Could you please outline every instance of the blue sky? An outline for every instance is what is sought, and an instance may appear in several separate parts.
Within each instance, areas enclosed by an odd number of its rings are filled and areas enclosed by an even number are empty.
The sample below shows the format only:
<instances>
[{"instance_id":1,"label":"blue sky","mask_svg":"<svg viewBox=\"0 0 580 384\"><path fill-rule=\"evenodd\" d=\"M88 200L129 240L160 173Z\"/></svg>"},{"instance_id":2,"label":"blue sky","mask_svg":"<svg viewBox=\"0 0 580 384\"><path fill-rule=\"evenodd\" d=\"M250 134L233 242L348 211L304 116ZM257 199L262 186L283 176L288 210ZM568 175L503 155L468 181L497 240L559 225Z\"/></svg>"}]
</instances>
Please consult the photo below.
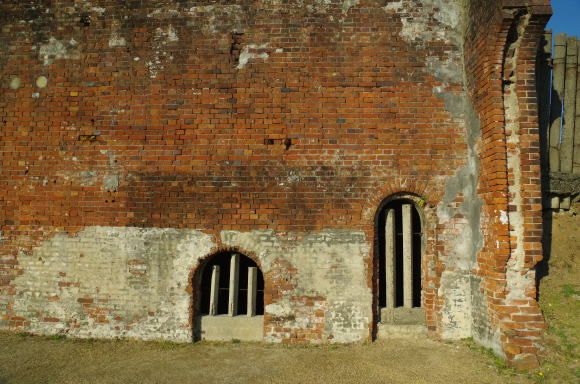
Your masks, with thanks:
<instances>
[{"instance_id":1,"label":"blue sky","mask_svg":"<svg viewBox=\"0 0 580 384\"><path fill-rule=\"evenodd\" d=\"M580 38L580 0L552 0L553 15L547 26L547 29L552 29L555 34L566 33L570 36L576 36Z\"/></svg>"}]
</instances>

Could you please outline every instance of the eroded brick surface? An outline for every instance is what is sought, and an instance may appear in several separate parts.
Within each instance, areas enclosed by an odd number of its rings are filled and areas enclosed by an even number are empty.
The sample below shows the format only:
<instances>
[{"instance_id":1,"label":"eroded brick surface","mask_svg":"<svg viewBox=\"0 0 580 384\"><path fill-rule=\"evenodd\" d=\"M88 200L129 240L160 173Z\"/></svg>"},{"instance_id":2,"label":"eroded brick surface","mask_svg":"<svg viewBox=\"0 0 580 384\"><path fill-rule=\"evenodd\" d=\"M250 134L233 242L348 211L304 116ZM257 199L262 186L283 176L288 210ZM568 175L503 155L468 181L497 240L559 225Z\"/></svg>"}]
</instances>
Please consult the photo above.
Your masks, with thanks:
<instances>
[{"instance_id":1,"label":"eroded brick surface","mask_svg":"<svg viewBox=\"0 0 580 384\"><path fill-rule=\"evenodd\" d=\"M533 267L541 257L540 178L534 79L535 44L549 13L548 1L407 0L211 2L175 1L96 1L16 2L0 4L0 114L1 120L0 165L2 243L0 265L0 327L9 329L83 336L191 339L196 308L196 287L191 282L200 261L218 250L235 249L251 256L262 268L266 282L264 328L266 340L303 342L356 341L371 337L377 320L375 214L382 200L399 192L416 200L424 215L423 302L431 335L447 338L472 337L514 361L529 364L539 352L537 338L544 324L534 298Z\"/></svg>"}]
</instances>

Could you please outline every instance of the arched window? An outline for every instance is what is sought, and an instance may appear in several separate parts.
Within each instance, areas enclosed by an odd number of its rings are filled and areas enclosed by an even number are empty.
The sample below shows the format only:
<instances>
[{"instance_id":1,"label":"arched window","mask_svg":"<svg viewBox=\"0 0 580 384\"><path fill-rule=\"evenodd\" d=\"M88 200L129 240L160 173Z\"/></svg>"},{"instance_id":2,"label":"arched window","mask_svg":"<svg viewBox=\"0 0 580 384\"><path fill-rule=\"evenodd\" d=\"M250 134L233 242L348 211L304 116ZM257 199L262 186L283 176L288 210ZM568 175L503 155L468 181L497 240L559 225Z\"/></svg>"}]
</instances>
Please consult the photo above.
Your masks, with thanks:
<instances>
[{"instance_id":1,"label":"arched window","mask_svg":"<svg viewBox=\"0 0 580 384\"><path fill-rule=\"evenodd\" d=\"M421 266L422 244L422 224L420 215L413 201L405 198L391 200L383 206L378 215L377 225L379 280L379 307L390 309L399 308L414 308L421 307Z\"/></svg>"},{"instance_id":2,"label":"arched window","mask_svg":"<svg viewBox=\"0 0 580 384\"><path fill-rule=\"evenodd\" d=\"M201 315L207 315L211 316L224 315L234 316L241 315L251 316L264 315L264 281L262 273L255 262L249 258L237 252L220 252L209 259L202 273L200 299L200 309Z\"/></svg>"}]
</instances>

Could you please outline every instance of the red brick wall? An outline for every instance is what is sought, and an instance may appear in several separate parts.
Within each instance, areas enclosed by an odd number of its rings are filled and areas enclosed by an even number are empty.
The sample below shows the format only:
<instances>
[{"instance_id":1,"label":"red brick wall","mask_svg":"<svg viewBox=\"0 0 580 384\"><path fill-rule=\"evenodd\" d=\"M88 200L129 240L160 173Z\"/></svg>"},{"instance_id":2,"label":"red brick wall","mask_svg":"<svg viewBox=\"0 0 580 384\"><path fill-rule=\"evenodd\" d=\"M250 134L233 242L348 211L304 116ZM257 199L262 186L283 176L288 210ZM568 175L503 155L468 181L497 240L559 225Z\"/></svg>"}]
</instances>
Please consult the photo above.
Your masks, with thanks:
<instances>
[{"instance_id":1,"label":"red brick wall","mask_svg":"<svg viewBox=\"0 0 580 384\"><path fill-rule=\"evenodd\" d=\"M0 268L0 326L21 325L12 311L13 279L21 273L17 256L62 231L73 235L89 226L185 228L201 230L220 242L220 231L268 229L281 233L339 229L364 231L372 246L374 212L384 198L399 192L416 194L427 201L424 303L428 310L428 324L433 334L441 334L439 280L452 239L470 219L458 216L445 225L437 223L436 209L445 195L445 180L466 164L467 150L464 118L455 114L433 89L442 88L448 95L461 96L464 88L462 76L444 82L432 65L463 67L460 43L449 38L452 28L434 16L433 8L416 7L416 14L401 14L378 1L362 0L348 7L348 3L255 4L243 1L225 5L164 1L94 1L92 6L70 2L0 4L0 76L3 90L0 96L0 222L2 233ZM483 279L492 319L503 326L505 266L512 245L508 226L500 222L500 211L509 212L501 72L506 35L511 20L501 17L500 2L471 2L466 58L469 89L481 121L479 197L485 202L482 229L485 240L479 255L477 272ZM542 26L539 20L520 50L518 93L521 108L523 184L526 237L526 267L531 267L540 258L539 238L538 187L531 60L535 35ZM410 35L405 20L422 17L427 21ZM367 257L369 290L374 289L373 254ZM35 82L41 75L49 79L46 88L39 88ZM286 332L273 321L268 326L275 332ZM448 205L457 207L464 197L460 195ZM308 298L295 297L309 307ZM513 342L504 338L505 351ZM509 358L528 351L517 350Z\"/></svg>"},{"instance_id":2,"label":"red brick wall","mask_svg":"<svg viewBox=\"0 0 580 384\"><path fill-rule=\"evenodd\" d=\"M147 17L155 8L120 6L115 3L105 5L106 13L85 12L91 24L85 27L80 20L85 11L66 12L65 3L31 18L32 23L17 23L28 14L16 5L3 5L7 59L2 68L3 79L20 78L23 86L16 90L5 89L2 95L2 161L5 240L20 228L61 227L72 232L86 225L113 225L195 227L208 230L261 228L311 230L322 226L361 227L360 208L384 181L399 178L423 185L461 164L464 147L461 129L431 91L436 82L427 72L425 60L458 48L442 45L419 47L401 42L396 15L374 12L375 3L351 9L346 17L335 7L314 19L300 9L265 10L254 15L250 6L242 5L244 34L233 38L230 29L217 27L216 33L203 33L206 16L202 11L188 27L186 17ZM43 65L37 51L53 37L62 42L73 56L75 49L68 42L74 38L79 59L53 59L51 65ZM268 46L255 50L269 55L267 59L252 59L243 69L236 69L235 39L241 43ZM180 41L171 41L155 35L155 30L173 26ZM103 175L119 175L119 186L113 190L103 186ZM122 36L128 43L122 47L108 47L112 35ZM39 90L34 83L40 74L48 77L48 87ZM98 176L83 176L82 171L97 171ZM125 14L133 14L129 21L122 21ZM292 140L287 149L283 141Z\"/></svg>"},{"instance_id":3,"label":"red brick wall","mask_svg":"<svg viewBox=\"0 0 580 384\"><path fill-rule=\"evenodd\" d=\"M243 2L233 11L201 10L192 16L178 3L162 8L153 2L134 8L134 3L100 2L103 13L64 2L54 4L48 13L40 2L35 10L24 4L2 4L4 61L1 71L5 83L15 76L22 80L20 89L6 89L0 97L2 121L1 159L3 255L3 286L18 272L16 251L32 247L37 241L59 231L73 232L92 225L194 228L206 231L263 229L309 231L325 228L363 229L372 235L372 223L365 215L369 200L379 201L395 190L423 193L427 185L434 184L426 198L434 204L440 189L436 180L453 172L463 161L465 148L461 125L445 109L443 100L433 96L432 88L439 82L427 70L426 58L442 57L460 48L444 42L411 45L400 38L401 25L397 14L384 12L376 2L365 2L345 12L336 4L313 13L297 6L256 8ZM66 47L68 58L47 57L52 63L44 66L39 50L53 38ZM263 46L254 52L268 55L267 59L252 59L239 70L238 51L250 45ZM41 74L48 78L48 87L39 90L34 82ZM118 187L111 190L104 184L105 177L119 178ZM108 46L113 36L125 39L126 46ZM180 40L172 41L166 35L170 24ZM178 9L182 16L176 16L167 9Z\"/></svg>"}]
</instances>

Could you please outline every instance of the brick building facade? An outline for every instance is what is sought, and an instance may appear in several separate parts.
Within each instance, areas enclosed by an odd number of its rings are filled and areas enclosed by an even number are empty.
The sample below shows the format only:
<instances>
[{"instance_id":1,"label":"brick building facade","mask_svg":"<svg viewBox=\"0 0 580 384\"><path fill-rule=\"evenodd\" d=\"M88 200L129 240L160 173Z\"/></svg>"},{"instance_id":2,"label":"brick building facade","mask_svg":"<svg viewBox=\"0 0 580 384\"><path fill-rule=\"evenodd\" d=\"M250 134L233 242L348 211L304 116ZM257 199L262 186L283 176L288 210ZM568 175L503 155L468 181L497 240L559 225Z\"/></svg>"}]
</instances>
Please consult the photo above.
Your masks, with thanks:
<instances>
[{"instance_id":1,"label":"brick building facade","mask_svg":"<svg viewBox=\"0 0 580 384\"><path fill-rule=\"evenodd\" d=\"M536 365L544 322L536 301L534 267L542 257L539 145L534 73L537 44L550 14L549 0L293 0L233 1L141 0L115 1L32 0L0 3L0 229L0 329L82 337L130 337L184 341L200 338L204 269L218 253L242 254L263 273L263 315L258 319L263 340L279 342L355 342L378 337L385 298L385 209L399 201L412 208L420 221L415 249L420 249L415 271L424 325L431 336L450 339L472 337L522 368Z\"/></svg>"}]
</instances>

